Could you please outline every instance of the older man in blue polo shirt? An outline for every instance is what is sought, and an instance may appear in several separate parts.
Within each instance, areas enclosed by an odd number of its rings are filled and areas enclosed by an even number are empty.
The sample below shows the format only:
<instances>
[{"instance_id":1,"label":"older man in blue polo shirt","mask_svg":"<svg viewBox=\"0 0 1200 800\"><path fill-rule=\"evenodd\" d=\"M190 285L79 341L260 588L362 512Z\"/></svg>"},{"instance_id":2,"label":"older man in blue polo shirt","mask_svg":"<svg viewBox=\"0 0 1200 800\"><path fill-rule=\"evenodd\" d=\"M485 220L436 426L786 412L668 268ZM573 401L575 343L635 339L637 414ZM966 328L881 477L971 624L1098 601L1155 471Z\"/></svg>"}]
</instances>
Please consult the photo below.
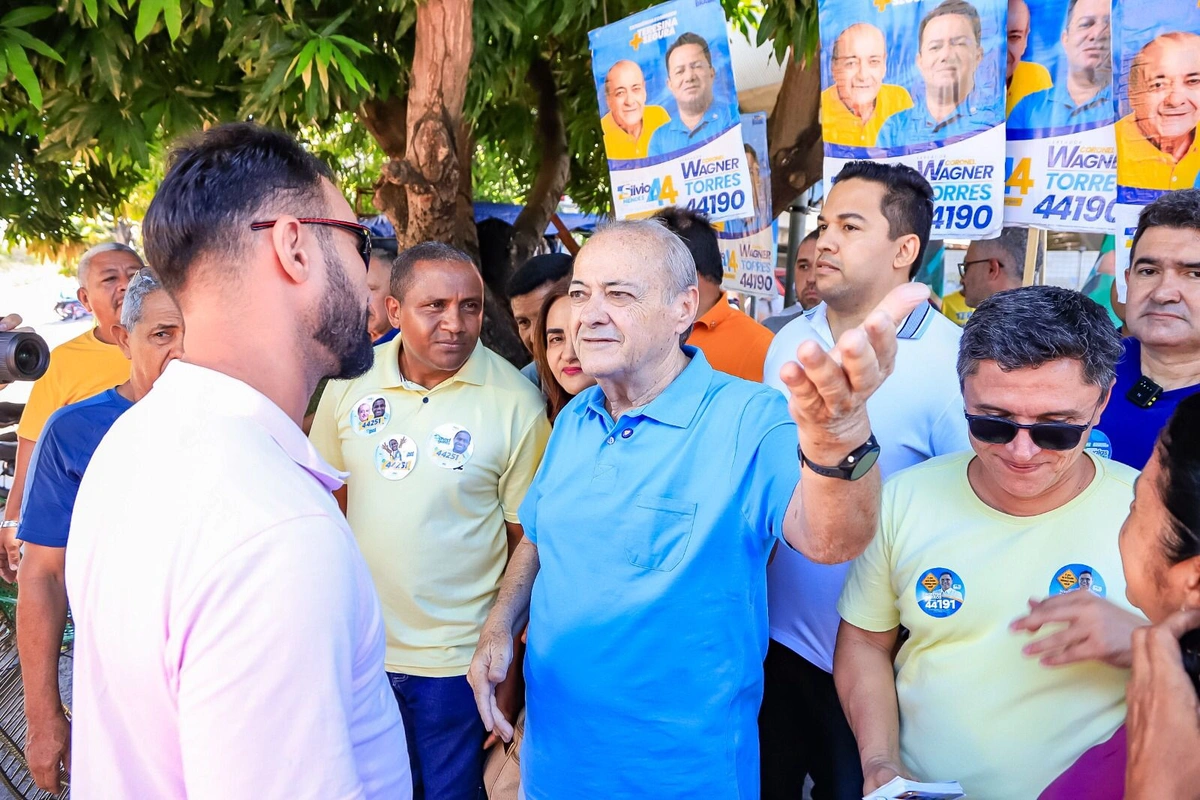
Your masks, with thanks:
<instances>
[{"instance_id":1,"label":"older man in blue polo shirt","mask_svg":"<svg viewBox=\"0 0 1200 800\"><path fill-rule=\"evenodd\" d=\"M522 747L523 788L528 799L754 798L759 794L757 715L762 693L762 662L767 646L765 565L779 540L822 563L851 560L869 543L878 514L879 475L865 402L892 369L898 324L928 293L919 285L900 286L861 326L847 331L830 352L806 341L780 372L787 394L712 370L699 350L681 345L697 315L698 295L695 265L685 246L655 220L615 223L595 234L577 256L571 287L571 333L584 368L600 384L578 395L558 417L542 466L519 511L525 535L512 558L468 673L485 725L508 739L513 727L498 711L493 687L508 673L514 633L528 622L526 735Z\"/></svg>"},{"instance_id":2,"label":"older man in blue polo shirt","mask_svg":"<svg viewBox=\"0 0 1200 800\"><path fill-rule=\"evenodd\" d=\"M660 156L680 151L714 138L739 122L736 107L725 98L714 99L715 72L707 40L694 33L687 32L679 36L668 49L666 57L668 87L676 101L678 114L656 130L649 143L649 156Z\"/></svg>"}]
</instances>

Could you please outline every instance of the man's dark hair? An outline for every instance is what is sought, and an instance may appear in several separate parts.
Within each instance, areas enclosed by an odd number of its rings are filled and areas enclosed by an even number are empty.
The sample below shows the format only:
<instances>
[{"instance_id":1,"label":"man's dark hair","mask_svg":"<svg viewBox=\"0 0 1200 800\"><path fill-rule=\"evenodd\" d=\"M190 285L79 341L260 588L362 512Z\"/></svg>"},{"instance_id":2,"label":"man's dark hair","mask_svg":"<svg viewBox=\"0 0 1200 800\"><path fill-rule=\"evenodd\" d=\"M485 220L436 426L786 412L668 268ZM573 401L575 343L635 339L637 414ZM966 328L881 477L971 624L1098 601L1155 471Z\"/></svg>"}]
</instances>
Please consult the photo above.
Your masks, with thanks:
<instances>
[{"instance_id":1,"label":"man's dark hair","mask_svg":"<svg viewBox=\"0 0 1200 800\"><path fill-rule=\"evenodd\" d=\"M690 32L685 32L678 37L668 48L665 59L665 63L669 71L670 58L673 52L678 48L685 45L699 45L702 49L704 55L710 67L712 66L712 59L708 42L702 37L697 34Z\"/></svg>"},{"instance_id":2,"label":"man's dark hair","mask_svg":"<svg viewBox=\"0 0 1200 800\"><path fill-rule=\"evenodd\" d=\"M929 241L934 207L932 187L926 179L914 169L904 164L887 164L870 161L852 161L844 166L834 180L834 184L851 179L858 179L882 185L886 190L881 203L881 211L888 223L888 236L892 242L905 235L915 234L919 240L919 248L915 259L910 268L909 279L913 279L922 266Z\"/></svg>"},{"instance_id":3,"label":"man's dark hair","mask_svg":"<svg viewBox=\"0 0 1200 800\"><path fill-rule=\"evenodd\" d=\"M251 222L272 220L280 214L308 217L327 216L321 178L332 180L331 170L286 133L251 123L237 123L218 126L180 143L173 150L166 175L146 212L143 228L146 255L167 291L176 296L188 284L195 261L210 256L213 264L234 273L251 236Z\"/></svg>"},{"instance_id":4,"label":"man's dark hair","mask_svg":"<svg viewBox=\"0 0 1200 800\"><path fill-rule=\"evenodd\" d=\"M1200 555L1200 394L1193 394L1180 402L1167 425L1161 433L1156 448L1162 469L1156 488L1168 513L1170 524L1162 537L1169 562L1175 564Z\"/></svg>"},{"instance_id":5,"label":"man's dark hair","mask_svg":"<svg viewBox=\"0 0 1200 800\"><path fill-rule=\"evenodd\" d=\"M800 243L802 244L805 242L812 241L816 241L819 236L819 231L815 229L804 236Z\"/></svg>"},{"instance_id":6,"label":"man's dark hair","mask_svg":"<svg viewBox=\"0 0 1200 800\"><path fill-rule=\"evenodd\" d=\"M548 253L534 256L521 265L509 278L506 287L506 293L510 299L531 293L544 285L557 283L569 275L573 267L573 256L563 253Z\"/></svg>"},{"instance_id":7,"label":"man's dark hair","mask_svg":"<svg viewBox=\"0 0 1200 800\"><path fill-rule=\"evenodd\" d=\"M414 269L417 263L425 261L450 262L462 262L475 266L473 260L464 252L450 245L438 242L423 242L400 252L392 263L390 282L390 294L403 303L404 296L411 283Z\"/></svg>"},{"instance_id":8,"label":"man's dark hair","mask_svg":"<svg viewBox=\"0 0 1200 800\"><path fill-rule=\"evenodd\" d=\"M973 5L965 0L942 0L944 1L926 14L920 22L918 34L918 49L922 45L925 30L929 22L938 17L949 15L961 15L970 19L977 47L981 42L981 20L978 12Z\"/></svg>"},{"instance_id":9,"label":"man's dark hair","mask_svg":"<svg viewBox=\"0 0 1200 800\"><path fill-rule=\"evenodd\" d=\"M695 263L698 277L705 279L719 286L723 281L724 269L716 232L709 220L704 214L689 209L672 206L656 212L653 216L660 221L685 244Z\"/></svg>"},{"instance_id":10,"label":"man's dark hair","mask_svg":"<svg viewBox=\"0 0 1200 800\"><path fill-rule=\"evenodd\" d=\"M1165 227L1200 231L1200 189L1183 189L1165 193L1143 208L1139 215L1137 228L1133 238L1130 258L1131 264L1134 258L1139 240L1148 228Z\"/></svg>"},{"instance_id":11,"label":"man's dark hair","mask_svg":"<svg viewBox=\"0 0 1200 800\"><path fill-rule=\"evenodd\" d=\"M960 343L957 367L960 383L975 373L981 361L994 361L1004 371L1039 367L1052 361L1071 359L1081 362L1085 380L1107 393L1115 379L1115 366L1123 351L1120 336L1102 307L1080 292L1053 286L1026 286L996 293L980 304L965 326Z\"/></svg>"}]
</instances>

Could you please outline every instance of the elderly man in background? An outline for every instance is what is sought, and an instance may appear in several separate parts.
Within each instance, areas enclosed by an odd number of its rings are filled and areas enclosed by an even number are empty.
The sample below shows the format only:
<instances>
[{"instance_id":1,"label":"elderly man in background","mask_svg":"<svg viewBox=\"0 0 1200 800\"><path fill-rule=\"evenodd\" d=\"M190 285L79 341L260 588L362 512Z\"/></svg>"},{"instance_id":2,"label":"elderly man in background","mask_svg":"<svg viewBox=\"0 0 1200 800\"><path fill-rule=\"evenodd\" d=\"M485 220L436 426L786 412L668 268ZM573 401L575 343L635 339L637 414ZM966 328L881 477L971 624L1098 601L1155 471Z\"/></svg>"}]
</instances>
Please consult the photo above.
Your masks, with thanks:
<instances>
[{"instance_id":1,"label":"elderly man in background","mask_svg":"<svg viewBox=\"0 0 1200 800\"><path fill-rule=\"evenodd\" d=\"M885 36L880 29L868 23L857 23L845 29L835 40L831 62L834 85L824 90L821 97L821 114L823 137L827 144L866 147L874 146L881 126L891 116L912 107L913 101L907 90L900 86L883 83L887 69L887 52Z\"/></svg>"},{"instance_id":2,"label":"elderly man in background","mask_svg":"<svg viewBox=\"0 0 1200 800\"><path fill-rule=\"evenodd\" d=\"M99 442L119 416L147 394L168 363L182 355L183 321L177 306L148 269L143 269L131 280L122 306L121 323L112 328L113 338L131 365L131 379L98 395L60 409L48 421L32 457L19 539L26 548L20 571L17 638L28 725L25 753L31 774L39 787L54 794L60 790L59 771L69 764L70 723L65 717L59 693L59 656L67 615L67 596L64 579L65 551L75 500L84 473Z\"/></svg>"},{"instance_id":3,"label":"elderly man in background","mask_svg":"<svg viewBox=\"0 0 1200 800\"><path fill-rule=\"evenodd\" d=\"M654 220L613 223L593 236L575 259L570 328L583 368L600 383L577 396L558 417L542 468L519 512L524 531L468 672L485 725L510 738L512 722L498 713L493 689L511 667L513 637L529 621L527 724L522 753L523 787L529 800L570 797L639 798L758 797L757 719L767 638L765 566L773 546L781 540L824 563L851 559L867 544L876 517L879 477L873 465L878 451L863 404L892 368L897 322L928 294L921 285L898 289L863 325L848 332L831 353L807 342L781 373L790 395L716 372L698 349L681 345L698 312L696 267L682 242Z\"/></svg>"},{"instance_id":4,"label":"elderly man in background","mask_svg":"<svg viewBox=\"0 0 1200 800\"><path fill-rule=\"evenodd\" d=\"M1001 234L993 239L972 241L959 268L962 285L963 301L968 308L973 310L989 297L1001 291L1021 287L1023 279L1028 233L1026 229L1007 227L1002 229ZM966 320L954 320L962 326Z\"/></svg>"},{"instance_id":5,"label":"elderly man in background","mask_svg":"<svg viewBox=\"0 0 1200 800\"><path fill-rule=\"evenodd\" d=\"M1049 88L1054 83L1048 71L1044 65L1021 60L1027 48L1030 29L1030 11L1025 0L1009 0L1008 7L1006 79L1007 91L1006 112L1011 112L1014 106L1028 95Z\"/></svg>"},{"instance_id":6,"label":"elderly man in background","mask_svg":"<svg viewBox=\"0 0 1200 800\"><path fill-rule=\"evenodd\" d=\"M669 121L669 114L662 106L646 105L647 96L645 78L641 68L635 61L622 60L615 63L606 75L604 86L605 97L609 110L601 119L601 124L606 154L609 159L624 160L647 158L651 137L657 129Z\"/></svg>"}]
</instances>

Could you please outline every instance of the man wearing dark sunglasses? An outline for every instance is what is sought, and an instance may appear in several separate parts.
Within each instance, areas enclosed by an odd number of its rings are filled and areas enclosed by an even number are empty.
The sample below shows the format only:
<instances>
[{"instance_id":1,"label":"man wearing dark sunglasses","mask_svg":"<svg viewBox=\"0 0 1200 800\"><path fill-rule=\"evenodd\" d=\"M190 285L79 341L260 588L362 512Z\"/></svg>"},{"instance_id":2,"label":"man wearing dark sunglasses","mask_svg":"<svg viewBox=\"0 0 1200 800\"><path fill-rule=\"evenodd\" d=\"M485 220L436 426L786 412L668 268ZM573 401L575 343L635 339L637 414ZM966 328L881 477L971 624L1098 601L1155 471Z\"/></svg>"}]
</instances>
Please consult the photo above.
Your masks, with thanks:
<instances>
[{"instance_id":1,"label":"man wearing dark sunglasses","mask_svg":"<svg viewBox=\"0 0 1200 800\"><path fill-rule=\"evenodd\" d=\"M1132 630L1145 621L1127 604L1117 537L1133 492L1134 469L1085 453L1086 438L1109 397L1121 343L1104 310L1079 292L1039 285L1001 292L982 303L965 327L957 360L972 450L936 458L897 475L883 489L880 532L852 567L838 607L842 618L835 655L834 678L859 746L867 794L900 774L922 780L958 780L970 797L1034 798L1085 750L1108 739L1123 720ZM892 662L900 626L912 632ZM1093 591L1074 591L1087 574ZM1050 634L1033 638L1049 623Z\"/></svg>"}]
</instances>

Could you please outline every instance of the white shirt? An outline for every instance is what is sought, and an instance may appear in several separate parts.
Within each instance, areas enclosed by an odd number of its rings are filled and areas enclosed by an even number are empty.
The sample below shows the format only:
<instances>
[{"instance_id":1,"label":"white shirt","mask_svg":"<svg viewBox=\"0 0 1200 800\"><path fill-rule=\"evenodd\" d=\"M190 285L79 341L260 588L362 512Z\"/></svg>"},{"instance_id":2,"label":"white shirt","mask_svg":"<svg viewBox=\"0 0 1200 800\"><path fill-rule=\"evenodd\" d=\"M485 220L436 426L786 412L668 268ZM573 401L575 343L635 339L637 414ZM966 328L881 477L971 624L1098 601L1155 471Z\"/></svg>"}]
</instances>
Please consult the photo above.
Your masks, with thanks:
<instances>
[{"instance_id":1,"label":"white shirt","mask_svg":"<svg viewBox=\"0 0 1200 800\"><path fill-rule=\"evenodd\" d=\"M75 798L212 798L410 799L411 778L402 722L384 671L384 627L369 573L332 495L343 477L318 457L299 428L266 397L239 380L196 366L173 361L148 395L118 420L99 446L80 485L66 557L66 583L76 625L71 785Z\"/></svg>"},{"instance_id":2,"label":"white shirt","mask_svg":"<svg viewBox=\"0 0 1200 800\"><path fill-rule=\"evenodd\" d=\"M970 448L956 366L961 329L925 303L908 317L899 330L895 371L866 403L872 429L881 449L878 463L883 479L898 471L936 456ZM771 637L827 672L832 672L834 646L840 617L835 607L851 564L820 565L787 548L779 548L768 569L768 606ZM796 349L807 339L817 339L826 350L834 345L824 302L787 324L776 336L768 352L764 369L764 383L787 393L778 376L783 363L795 360Z\"/></svg>"}]
</instances>

